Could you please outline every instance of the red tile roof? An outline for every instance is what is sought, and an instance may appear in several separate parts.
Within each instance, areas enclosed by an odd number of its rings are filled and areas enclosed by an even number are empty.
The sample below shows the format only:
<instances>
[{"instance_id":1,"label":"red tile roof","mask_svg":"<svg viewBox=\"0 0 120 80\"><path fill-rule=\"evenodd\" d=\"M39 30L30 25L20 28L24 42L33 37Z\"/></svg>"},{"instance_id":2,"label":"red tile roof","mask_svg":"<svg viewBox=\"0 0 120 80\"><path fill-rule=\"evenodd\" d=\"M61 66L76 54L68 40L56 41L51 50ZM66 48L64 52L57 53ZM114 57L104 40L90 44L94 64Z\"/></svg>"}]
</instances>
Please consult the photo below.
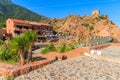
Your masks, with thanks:
<instances>
[{"instance_id":1,"label":"red tile roof","mask_svg":"<svg viewBox=\"0 0 120 80\"><path fill-rule=\"evenodd\" d=\"M27 24L36 25L40 25L49 26L51 25L43 23L35 22L31 22L29 21L16 19L10 18L10 20L11 20L15 23Z\"/></svg>"}]
</instances>

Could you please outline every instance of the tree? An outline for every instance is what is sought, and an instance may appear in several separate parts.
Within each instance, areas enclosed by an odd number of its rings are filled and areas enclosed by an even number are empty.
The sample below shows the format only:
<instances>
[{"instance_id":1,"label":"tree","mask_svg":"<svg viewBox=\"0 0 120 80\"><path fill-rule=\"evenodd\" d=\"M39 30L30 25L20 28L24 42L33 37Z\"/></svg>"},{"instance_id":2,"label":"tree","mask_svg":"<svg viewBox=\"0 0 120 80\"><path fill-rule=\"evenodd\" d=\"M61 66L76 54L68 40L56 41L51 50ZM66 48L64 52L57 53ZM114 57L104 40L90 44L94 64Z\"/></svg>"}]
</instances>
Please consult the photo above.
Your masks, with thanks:
<instances>
[{"instance_id":1,"label":"tree","mask_svg":"<svg viewBox=\"0 0 120 80\"><path fill-rule=\"evenodd\" d=\"M24 55L25 53L28 49L28 39L24 36L16 36L18 37L14 37L11 42L12 42L12 44L16 47L18 51L18 55L20 60L20 64L23 65L25 64L25 60Z\"/></svg>"},{"instance_id":2,"label":"tree","mask_svg":"<svg viewBox=\"0 0 120 80\"><path fill-rule=\"evenodd\" d=\"M23 34L25 35L23 36L27 38L29 43L28 42L29 47L28 50L28 54L27 63L31 62L32 60L32 49L34 45L34 43L37 39L37 33L34 31L30 32L32 31L27 31Z\"/></svg>"},{"instance_id":3,"label":"tree","mask_svg":"<svg viewBox=\"0 0 120 80\"><path fill-rule=\"evenodd\" d=\"M26 31L24 34L19 36L13 37L13 39L8 41L3 45L2 46L1 48L0 46L0 59L6 61L12 60L13 61L17 61L19 57L20 63L22 65L24 65L26 63L25 60L25 53L29 54L28 55L27 60L27 62L31 62L32 60L32 47L34 46L34 42L37 40L37 36L36 32L32 31L34 32ZM1 44L3 44L1 40L0 43Z\"/></svg>"}]
</instances>

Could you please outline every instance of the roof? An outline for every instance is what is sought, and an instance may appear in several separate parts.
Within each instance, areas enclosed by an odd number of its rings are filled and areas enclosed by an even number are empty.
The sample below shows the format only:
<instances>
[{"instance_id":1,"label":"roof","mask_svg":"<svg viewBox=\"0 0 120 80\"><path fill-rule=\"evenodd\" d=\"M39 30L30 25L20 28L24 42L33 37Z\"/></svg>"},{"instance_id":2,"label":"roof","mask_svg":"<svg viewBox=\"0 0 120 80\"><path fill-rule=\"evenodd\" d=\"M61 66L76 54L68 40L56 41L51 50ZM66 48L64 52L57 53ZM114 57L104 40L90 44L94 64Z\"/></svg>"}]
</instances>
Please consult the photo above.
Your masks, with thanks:
<instances>
[{"instance_id":1,"label":"roof","mask_svg":"<svg viewBox=\"0 0 120 80\"><path fill-rule=\"evenodd\" d=\"M38 22L34 22L23 20L16 19L12 18L9 19L11 20L15 23L26 24L37 25L35 26L39 25L38 26L44 25L42 26L50 26L50 24L47 24Z\"/></svg>"}]
</instances>

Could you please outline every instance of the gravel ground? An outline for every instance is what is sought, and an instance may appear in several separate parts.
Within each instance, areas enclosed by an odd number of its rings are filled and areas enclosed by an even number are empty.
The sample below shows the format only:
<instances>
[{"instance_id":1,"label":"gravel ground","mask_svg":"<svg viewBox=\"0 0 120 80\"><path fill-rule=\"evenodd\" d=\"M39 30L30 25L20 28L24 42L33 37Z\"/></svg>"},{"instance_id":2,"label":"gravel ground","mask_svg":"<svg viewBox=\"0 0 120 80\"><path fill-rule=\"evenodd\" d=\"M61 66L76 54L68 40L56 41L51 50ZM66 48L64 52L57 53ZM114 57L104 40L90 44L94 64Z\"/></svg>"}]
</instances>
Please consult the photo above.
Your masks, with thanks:
<instances>
[{"instance_id":1,"label":"gravel ground","mask_svg":"<svg viewBox=\"0 0 120 80\"><path fill-rule=\"evenodd\" d=\"M115 58L119 58L120 60L120 47L111 46L106 48L105 48L101 50L102 52L102 56L106 56Z\"/></svg>"},{"instance_id":2,"label":"gravel ground","mask_svg":"<svg viewBox=\"0 0 120 80\"><path fill-rule=\"evenodd\" d=\"M52 64L47 65L42 68L40 68L34 71L31 71L30 73L19 76L14 78L14 80L120 80L120 64L114 63L108 61L97 59L92 58L84 56L82 56L80 57L68 60L61 61L57 61ZM120 47L109 47L102 50L102 54L104 50L105 52L103 53L107 53L102 56L108 56L108 54L112 56L115 55L111 53L116 53L115 56L116 57L120 57L116 55L120 55L119 53L120 51ZM2 77L1 75L0 80L6 80L6 79L3 75Z\"/></svg>"}]
</instances>

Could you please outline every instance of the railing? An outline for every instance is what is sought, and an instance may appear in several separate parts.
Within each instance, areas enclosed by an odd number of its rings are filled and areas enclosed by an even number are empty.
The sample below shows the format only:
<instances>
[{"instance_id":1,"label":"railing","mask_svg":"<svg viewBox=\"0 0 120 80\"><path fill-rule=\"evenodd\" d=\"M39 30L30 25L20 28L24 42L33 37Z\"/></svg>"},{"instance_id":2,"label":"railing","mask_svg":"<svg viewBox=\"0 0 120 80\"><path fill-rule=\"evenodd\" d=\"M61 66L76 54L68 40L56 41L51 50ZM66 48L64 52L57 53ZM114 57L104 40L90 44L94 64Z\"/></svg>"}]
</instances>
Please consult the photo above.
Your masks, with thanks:
<instances>
[{"instance_id":1,"label":"railing","mask_svg":"<svg viewBox=\"0 0 120 80\"><path fill-rule=\"evenodd\" d=\"M93 46L102 44L109 43L111 39L111 38L107 36L106 37L98 36L92 36L91 38L90 36L86 42L86 46Z\"/></svg>"}]
</instances>

